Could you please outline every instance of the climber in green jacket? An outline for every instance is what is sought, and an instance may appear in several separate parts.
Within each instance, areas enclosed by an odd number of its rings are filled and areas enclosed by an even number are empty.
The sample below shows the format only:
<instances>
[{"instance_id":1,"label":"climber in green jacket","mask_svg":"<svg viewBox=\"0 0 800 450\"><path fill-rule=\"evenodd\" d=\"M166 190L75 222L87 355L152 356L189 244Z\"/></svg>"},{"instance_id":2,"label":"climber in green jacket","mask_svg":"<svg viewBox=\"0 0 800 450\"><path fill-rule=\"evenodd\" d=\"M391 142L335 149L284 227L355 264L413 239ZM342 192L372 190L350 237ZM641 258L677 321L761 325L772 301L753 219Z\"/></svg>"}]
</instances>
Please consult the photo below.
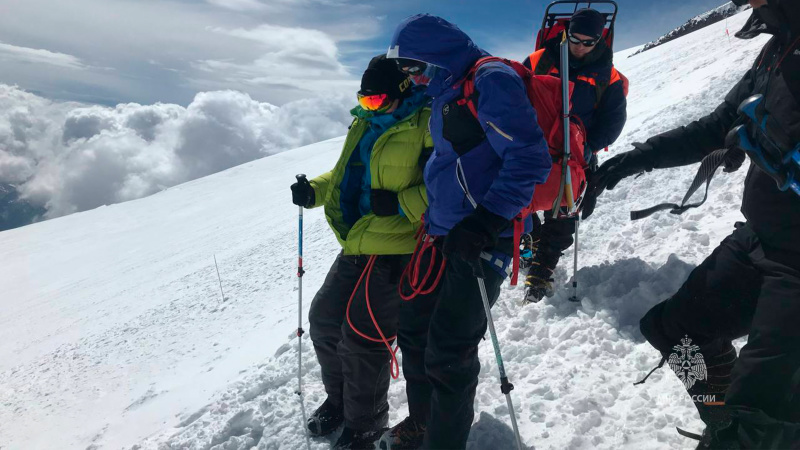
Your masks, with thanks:
<instances>
[{"instance_id":1,"label":"climber in green jacket","mask_svg":"<svg viewBox=\"0 0 800 450\"><path fill-rule=\"evenodd\" d=\"M394 62L381 55L372 59L362 78L359 103L351 112L354 118L345 141L342 153L334 169L309 181L292 184L293 203L308 208L324 206L326 218L343 249L334 262L322 286L313 299L309 312L310 334L321 368L321 375L328 398L307 420L310 435L323 436L332 433L344 422L344 430L333 448L359 448L377 439L388 422L388 406L387 396L393 359L387 347L392 342L380 338L392 339L396 334L400 299L398 284L403 267L407 264L416 244L415 235L428 205L422 171L434 147L428 128L430 110L424 87L416 88L407 76L400 72ZM368 279L358 284L363 275Z\"/></svg>"}]
</instances>

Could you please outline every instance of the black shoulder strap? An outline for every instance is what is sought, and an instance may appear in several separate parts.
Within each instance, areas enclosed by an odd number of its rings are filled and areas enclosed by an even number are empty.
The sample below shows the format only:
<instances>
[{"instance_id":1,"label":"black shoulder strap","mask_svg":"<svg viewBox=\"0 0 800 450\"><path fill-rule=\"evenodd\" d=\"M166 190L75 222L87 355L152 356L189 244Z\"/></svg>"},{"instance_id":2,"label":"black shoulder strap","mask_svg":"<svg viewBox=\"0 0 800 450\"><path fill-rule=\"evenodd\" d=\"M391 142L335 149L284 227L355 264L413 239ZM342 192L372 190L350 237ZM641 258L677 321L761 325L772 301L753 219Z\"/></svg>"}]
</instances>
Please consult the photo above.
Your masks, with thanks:
<instances>
[{"instance_id":1,"label":"black shoulder strap","mask_svg":"<svg viewBox=\"0 0 800 450\"><path fill-rule=\"evenodd\" d=\"M650 216L656 212L669 209L670 213L679 215L690 209L698 207L705 203L707 199L708 191L710 183L716 171L724 161L729 149L722 149L713 152L703 159L693 182L684 197L680 205L673 203L664 203L642 210L630 212L631 220L638 220ZM703 198L699 203L687 204L687 202L703 183L707 184Z\"/></svg>"}]
</instances>

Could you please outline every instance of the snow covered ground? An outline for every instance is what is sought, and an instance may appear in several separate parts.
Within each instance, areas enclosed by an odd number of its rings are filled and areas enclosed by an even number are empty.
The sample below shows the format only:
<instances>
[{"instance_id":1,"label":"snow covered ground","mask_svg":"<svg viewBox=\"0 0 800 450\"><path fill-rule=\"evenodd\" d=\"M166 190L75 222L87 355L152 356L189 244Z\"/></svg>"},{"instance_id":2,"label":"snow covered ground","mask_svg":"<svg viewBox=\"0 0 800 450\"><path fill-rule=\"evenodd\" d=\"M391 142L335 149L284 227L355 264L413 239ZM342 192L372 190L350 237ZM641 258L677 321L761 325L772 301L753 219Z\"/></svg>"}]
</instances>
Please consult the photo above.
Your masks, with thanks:
<instances>
[{"instance_id":1,"label":"snow covered ground","mask_svg":"<svg viewBox=\"0 0 800 450\"><path fill-rule=\"evenodd\" d=\"M338 138L258 160L148 197L0 233L0 449L293 449L305 447L296 388L296 211L287 188L299 171L314 176L332 168L344 139ZM506 287L493 309L524 442L539 449L689 449L693 443L675 433L675 425L698 430L702 425L677 380L665 370L657 371L644 386L631 386L659 361L638 331L637 322L648 308L668 296L742 217L738 211L746 166L734 174L721 174L713 181L708 204L679 218L665 213L631 223L627 212L682 197L697 168L689 167L647 174L606 193L592 218L581 227L580 304L569 303L567 288L538 305L520 307L521 288ZM618 68L630 78L629 120L622 137L605 157L629 149L631 143L697 118L714 108L753 60L765 39L729 42L724 21L629 59L630 50L617 54ZM482 366L476 402L476 420L470 440L471 449L513 448L507 408L499 389L491 343L480 345ZM305 276L306 310L338 250L320 209L306 213ZM325 398L318 368L307 335L303 336L306 406L311 411ZM391 385L392 424L407 416L403 378ZM572 271L571 252L565 255L557 278L565 286ZM730 18L727 25L733 33L746 21L747 13ZM217 259L226 300L222 301L213 257ZM312 449L327 448L332 439L312 439Z\"/></svg>"}]
</instances>

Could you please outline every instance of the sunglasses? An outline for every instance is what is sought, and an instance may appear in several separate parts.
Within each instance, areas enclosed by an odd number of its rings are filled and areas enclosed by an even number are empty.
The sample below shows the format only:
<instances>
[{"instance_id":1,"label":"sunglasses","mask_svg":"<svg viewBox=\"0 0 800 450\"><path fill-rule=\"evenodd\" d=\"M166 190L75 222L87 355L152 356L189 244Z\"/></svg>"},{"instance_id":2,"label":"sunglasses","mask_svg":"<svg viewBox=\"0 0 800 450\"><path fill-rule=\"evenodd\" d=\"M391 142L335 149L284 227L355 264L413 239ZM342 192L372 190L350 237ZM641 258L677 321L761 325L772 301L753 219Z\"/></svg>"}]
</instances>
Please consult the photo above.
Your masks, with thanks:
<instances>
[{"instance_id":1,"label":"sunglasses","mask_svg":"<svg viewBox=\"0 0 800 450\"><path fill-rule=\"evenodd\" d=\"M568 39L571 43L576 45L581 44L586 47L592 47L596 45L599 41L601 39L597 38L597 39L582 40L576 37L572 34L568 32Z\"/></svg>"},{"instance_id":2,"label":"sunglasses","mask_svg":"<svg viewBox=\"0 0 800 450\"><path fill-rule=\"evenodd\" d=\"M372 111L377 112L387 109L391 103L387 94L383 94L367 95L360 93L357 94L359 104L362 108L368 111Z\"/></svg>"}]
</instances>

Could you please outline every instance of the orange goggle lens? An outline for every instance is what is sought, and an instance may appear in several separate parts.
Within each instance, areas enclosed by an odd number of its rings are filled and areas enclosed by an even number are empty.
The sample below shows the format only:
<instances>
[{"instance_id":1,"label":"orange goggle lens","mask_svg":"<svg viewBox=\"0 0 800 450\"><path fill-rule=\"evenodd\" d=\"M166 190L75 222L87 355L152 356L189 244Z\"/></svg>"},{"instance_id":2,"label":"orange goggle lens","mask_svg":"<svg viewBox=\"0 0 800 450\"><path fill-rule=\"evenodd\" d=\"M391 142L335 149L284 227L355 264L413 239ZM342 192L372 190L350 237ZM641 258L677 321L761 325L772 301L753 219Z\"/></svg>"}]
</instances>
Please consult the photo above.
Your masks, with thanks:
<instances>
[{"instance_id":1,"label":"orange goggle lens","mask_svg":"<svg viewBox=\"0 0 800 450\"><path fill-rule=\"evenodd\" d=\"M358 101L361 107L369 111L375 111L387 106L389 102L387 94L369 95L364 95L358 94Z\"/></svg>"}]
</instances>

